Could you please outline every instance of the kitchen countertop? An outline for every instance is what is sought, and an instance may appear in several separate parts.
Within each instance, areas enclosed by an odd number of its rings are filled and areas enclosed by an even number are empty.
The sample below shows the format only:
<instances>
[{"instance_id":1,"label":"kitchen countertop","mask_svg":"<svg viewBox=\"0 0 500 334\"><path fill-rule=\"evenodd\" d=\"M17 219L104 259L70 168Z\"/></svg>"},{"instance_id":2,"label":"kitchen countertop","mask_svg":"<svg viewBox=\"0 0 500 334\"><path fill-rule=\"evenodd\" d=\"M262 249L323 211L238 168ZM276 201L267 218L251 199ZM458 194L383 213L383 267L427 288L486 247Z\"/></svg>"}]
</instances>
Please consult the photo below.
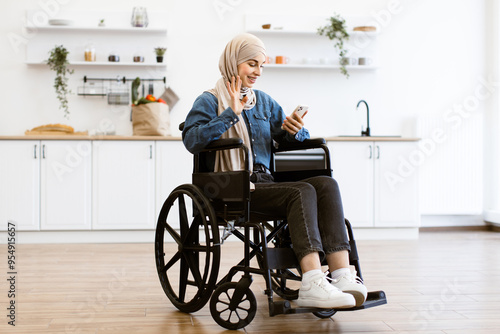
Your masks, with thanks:
<instances>
[{"instance_id":1,"label":"kitchen countertop","mask_svg":"<svg viewBox=\"0 0 500 334\"><path fill-rule=\"evenodd\" d=\"M125 141L129 140L136 141L145 141L149 140L158 141L180 141L182 137L174 136L132 136L110 135L96 135L92 136L88 135L20 135L18 136L0 136L0 140L95 140L110 140Z\"/></svg>"},{"instance_id":2,"label":"kitchen countertop","mask_svg":"<svg viewBox=\"0 0 500 334\"><path fill-rule=\"evenodd\" d=\"M91 140L95 141L100 140L133 141L180 141L182 140L180 136L131 136L109 135L97 135L93 136L85 135L20 135L18 136L0 136L0 140ZM420 138L411 137L375 136L365 137L367 136L334 136L332 137L325 137L325 141L381 141L404 142L420 141Z\"/></svg>"},{"instance_id":3,"label":"kitchen countertop","mask_svg":"<svg viewBox=\"0 0 500 334\"><path fill-rule=\"evenodd\" d=\"M419 141L420 139L421 138L413 137L408 137L386 136L335 136L333 137L325 137L326 142L327 141L389 141L406 142Z\"/></svg>"}]
</instances>

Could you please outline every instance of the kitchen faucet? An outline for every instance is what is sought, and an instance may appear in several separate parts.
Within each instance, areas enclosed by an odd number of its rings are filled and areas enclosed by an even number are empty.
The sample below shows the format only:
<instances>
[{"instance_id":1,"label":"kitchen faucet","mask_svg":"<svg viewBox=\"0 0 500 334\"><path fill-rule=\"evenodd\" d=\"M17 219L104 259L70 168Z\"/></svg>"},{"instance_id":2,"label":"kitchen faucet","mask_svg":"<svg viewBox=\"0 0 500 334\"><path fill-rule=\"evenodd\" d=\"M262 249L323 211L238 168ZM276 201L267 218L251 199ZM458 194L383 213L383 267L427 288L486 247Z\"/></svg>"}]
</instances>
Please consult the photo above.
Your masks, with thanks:
<instances>
[{"instance_id":1,"label":"kitchen faucet","mask_svg":"<svg viewBox=\"0 0 500 334\"><path fill-rule=\"evenodd\" d=\"M370 136L370 132L369 117L369 108L367 102L364 100L360 100L357 105L356 110L358 109L360 104L363 103L364 103L366 107L367 117L367 127L365 131L361 130L361 135L364 136Z\"/></svg>"}]
</instances>

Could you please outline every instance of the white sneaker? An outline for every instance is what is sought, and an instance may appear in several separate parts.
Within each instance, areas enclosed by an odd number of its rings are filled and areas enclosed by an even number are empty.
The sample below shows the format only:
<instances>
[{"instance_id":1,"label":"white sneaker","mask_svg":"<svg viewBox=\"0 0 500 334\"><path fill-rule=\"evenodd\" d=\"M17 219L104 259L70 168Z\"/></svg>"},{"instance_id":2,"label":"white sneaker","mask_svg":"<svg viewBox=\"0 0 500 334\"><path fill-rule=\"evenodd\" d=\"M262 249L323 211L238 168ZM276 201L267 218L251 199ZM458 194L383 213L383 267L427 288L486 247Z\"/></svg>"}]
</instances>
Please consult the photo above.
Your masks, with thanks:
<instances>
[{"instance_id":1,"label":"white sneaker","mask_svg":"<svg viewBox=\"0 0 500 334\"><path fill-rule=\"evenodd\" d=\"M343 292L351 294L355 298L356 306L360 306L366 301L367 295L367 288L363 284L362 280L356 276L355 270L354 273L350 272L346 274L335 279L332 279L328 274L328 280L331 281L331 284Z\"/></svg>"},{"instance_id":2,"label":"white sneaker","mask_svg":"<svg viewBox=\"0 0 500 334\"><path fill-rule=\"evenodd\" d=\"M301 284L299 291L299 296L296 303L301 307L311 307L326 308L330 309L335 308L350 308L355 306L355 298L350 294L344 293L328 282L325 274L321 273L321 274L316 275L311 279L309 284L305 285Z\"/></svg>"}]
</instances>

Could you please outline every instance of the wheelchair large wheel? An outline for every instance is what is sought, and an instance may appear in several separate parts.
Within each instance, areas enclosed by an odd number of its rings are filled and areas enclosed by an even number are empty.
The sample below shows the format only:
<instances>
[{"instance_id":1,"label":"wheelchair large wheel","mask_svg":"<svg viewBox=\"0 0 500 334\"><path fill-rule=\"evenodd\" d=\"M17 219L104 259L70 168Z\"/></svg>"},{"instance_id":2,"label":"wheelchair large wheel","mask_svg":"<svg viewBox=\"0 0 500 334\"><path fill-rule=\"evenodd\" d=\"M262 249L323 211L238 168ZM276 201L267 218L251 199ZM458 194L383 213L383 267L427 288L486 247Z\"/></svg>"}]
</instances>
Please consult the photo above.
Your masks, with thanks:
<instances>
[{"instance_id":1,"label":"wheelchair large wheel","mask_svg":"<svg viewBox=\"0 0 500 334\"><path fill-rule=\"evenodd\" d=\"M332 317L337 311L334 309L324 309L326 310L316 311L318 312L313 312L314 315L319 318L324 319Z\"/></svg>"},{"instance_id":2,"label":"wheelchair large wheel","mask_svg":"<svg viewBox=\"0 0 500 334\"><path fill-rule=\"evenodd\" d=\"M220 240L216 216L210 202L196 186L189 184L185 184L174 189L164 203L159 215L156 231L155 242L155 255L158 274L163 290L174 306L183 312L189 313L198 311L207 303L215 287L220 263Z\"/></svg>"}]
</instances>

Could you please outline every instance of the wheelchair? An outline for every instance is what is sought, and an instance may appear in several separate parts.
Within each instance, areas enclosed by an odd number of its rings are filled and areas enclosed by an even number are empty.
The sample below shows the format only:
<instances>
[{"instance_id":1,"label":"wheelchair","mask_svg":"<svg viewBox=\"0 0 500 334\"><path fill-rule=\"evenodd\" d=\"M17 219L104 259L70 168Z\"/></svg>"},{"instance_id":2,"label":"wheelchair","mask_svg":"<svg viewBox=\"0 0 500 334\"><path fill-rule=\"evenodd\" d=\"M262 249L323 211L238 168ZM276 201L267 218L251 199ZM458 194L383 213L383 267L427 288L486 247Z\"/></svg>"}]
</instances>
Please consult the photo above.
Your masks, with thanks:
<instances>
[{"instance_id":1,"label":"wheelchair","mask_svg":"<svg viewBox=\"0 0 500 334\"><path fill-rule=\"evenodd\" d=\"M369 292L365 303L359 307L336 309L293 307L290 301L297 299L301 278L300 267L292 247L285 217L256 217L250 211L251 192L248 159L244 171L213 172L206 162L209 155L219 150L242 149L248 157L248 150L240 138L218 139L208 145L201 153L194 155L194 165L191 184L183 184L175 188L164 202L158 217L155 238L155 260L160 283L166 295L174 306L182 312L191 313L200 310L210 301L210 312L215 322L226 329L235 330L247 326L254 318L257 308L256 298L250 288L253 280L252 274L263 276L266 288L264 292L267 297L270 317L283 314L311 313L320 318L329 318L339 311L351 311L370 308L388 303L384 291ZM331 175L330 155L324 139L316 138L302 142L281 144L273 148L273 158L271 162L271 171L276 182L295 181L318 175ZM276 169L275 156L282 152L302 151L311 149L320 150L324 155L324 167L315 169L281 170ZM223 278L218 278L221 261L221 248L224 241L230 234L242 241L244 256ZM356 269L358 276L363 279L351 225L346 218L345 222L351 249L349 256L350 265ZM232 280L239 271L243 273L238 281ZM274 293L281 298L275 300ZM178 128L183 129L183 122Z\"/></svg>"}]
</instances>

